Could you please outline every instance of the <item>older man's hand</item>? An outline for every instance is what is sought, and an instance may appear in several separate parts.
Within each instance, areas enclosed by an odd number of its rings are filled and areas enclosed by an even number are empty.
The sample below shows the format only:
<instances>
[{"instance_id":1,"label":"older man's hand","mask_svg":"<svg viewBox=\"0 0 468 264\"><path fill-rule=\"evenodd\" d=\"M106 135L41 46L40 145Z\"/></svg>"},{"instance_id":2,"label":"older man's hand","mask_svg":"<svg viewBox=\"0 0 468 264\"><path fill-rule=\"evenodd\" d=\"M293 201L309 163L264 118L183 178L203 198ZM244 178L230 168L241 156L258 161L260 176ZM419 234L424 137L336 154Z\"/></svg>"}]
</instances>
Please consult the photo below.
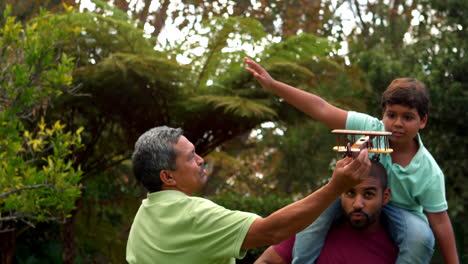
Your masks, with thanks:
<instances>
[{"instance_id":1,"label":"older man's hand","mask_svg":"<svg viewBox=\"0 0 468 264\"><path fill-rule=\"evenodd\" d=\"M358 184L365 179L368 175L371 165L367 149L363 149L355 159L347 157L337 162L336 167L332 176L330 182L339 192L343 192L353 187Z\"/></svg>"}]
</instances>

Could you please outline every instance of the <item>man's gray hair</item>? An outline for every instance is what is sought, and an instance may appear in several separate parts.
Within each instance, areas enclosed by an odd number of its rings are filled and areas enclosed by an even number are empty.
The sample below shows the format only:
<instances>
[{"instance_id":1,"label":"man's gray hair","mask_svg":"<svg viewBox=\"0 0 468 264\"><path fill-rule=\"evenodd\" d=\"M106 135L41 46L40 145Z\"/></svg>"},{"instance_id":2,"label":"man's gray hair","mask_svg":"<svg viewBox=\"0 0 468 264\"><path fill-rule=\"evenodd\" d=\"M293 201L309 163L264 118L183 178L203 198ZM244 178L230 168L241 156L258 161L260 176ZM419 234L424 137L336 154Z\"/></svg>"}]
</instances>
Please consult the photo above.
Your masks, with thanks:
<instances>
[{"instance_id":1,"label":"man's gray hair","mask_svg":"<svg viewBox=\"0 0 468 264\"><path fill-rule=\"evenodd\" d=\"M162 184L160 177L160 172L167 169L174 170L176 169L176 160L177 154L173 146L183 134L183 130L180 128L173 128L165 126L158 126L147 131L140 136L135 144L135 148L132 157L133 172L138 182L139 182L150 192L160 191Z\"/></svg>"}]
</instances>

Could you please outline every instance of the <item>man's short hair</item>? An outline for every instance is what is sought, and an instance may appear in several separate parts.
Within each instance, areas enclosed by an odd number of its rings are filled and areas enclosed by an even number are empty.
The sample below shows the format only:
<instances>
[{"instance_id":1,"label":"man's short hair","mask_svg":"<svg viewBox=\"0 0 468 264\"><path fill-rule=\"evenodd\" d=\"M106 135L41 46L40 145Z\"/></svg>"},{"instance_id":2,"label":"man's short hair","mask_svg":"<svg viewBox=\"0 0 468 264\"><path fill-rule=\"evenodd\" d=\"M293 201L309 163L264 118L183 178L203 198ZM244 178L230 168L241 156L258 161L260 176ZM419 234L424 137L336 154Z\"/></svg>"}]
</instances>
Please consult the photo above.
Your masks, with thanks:
<instances>
[{"instance_id":1,"label":"man's short hair","mask_svg":"<svg viewBox=\"0 0 468 264\"><path fill-rule=\"evenodd\" d=\"M132 157L133 172L138 182L139 182L150 192L161 191L162 183L160 177L160 172L167 169L174 170L176 169L176 160L177 154L173 145L177 143L179 139L183 134L183 130L180 128L172 128L165 126L158 126L147 131L140 136L135 144L135 148Z\"/></svg>"},{"instance_id":2,"label":"man's short hair","mask_svg":"<svg viewBox=\"0 0 468 264\"><path fill-rule=\"evenodd\" d=\"M384 112L387 105L395 105L393 104L403 105L417 110L420 117L422 119L428 114L430 101L429 98L429 94L425 84L419 81L412 78L398 78L393 80L384 92L381 99L381 105Z\"/></svg>"},{"instance_id":3,"label":"man's short hair","mask_svg":"<svg viewBox=\"0 0 468 264\"><path fill-rule=\"evenodd\" d=\"M369 173L369 177L376 179L379 183L382 188L382 190L385 190L387 188L388 184L387 173L383 165L378 161L377 160L371 159L371 167Z\"/></svg>"}]
</instances>

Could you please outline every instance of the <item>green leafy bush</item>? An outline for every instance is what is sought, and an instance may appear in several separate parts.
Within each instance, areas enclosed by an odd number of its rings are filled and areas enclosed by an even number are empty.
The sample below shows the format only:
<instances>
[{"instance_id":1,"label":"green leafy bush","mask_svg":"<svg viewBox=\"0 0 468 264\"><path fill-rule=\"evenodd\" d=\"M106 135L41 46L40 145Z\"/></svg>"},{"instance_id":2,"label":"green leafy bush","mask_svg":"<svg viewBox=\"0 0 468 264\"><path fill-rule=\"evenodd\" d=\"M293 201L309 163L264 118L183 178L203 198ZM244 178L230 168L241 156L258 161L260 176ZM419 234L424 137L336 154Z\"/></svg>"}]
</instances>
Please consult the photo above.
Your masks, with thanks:
<instances>
[{"instance_id":1,"label":"green leafy bush","mask_svg":"<svg viewBox=\"0 0 468 264\"><path fill-rule=\"evenodd\" d=\"M0 30L0 198L0 245L3 260L11 260L14 248L15 232L30 227L35 227L38 223L51 221L64 222L75 206L75 201L81 194L80 180L82 173L80 167L74 164L72 153L82 147L81 138L82 126L73 132L65 130L65 125L58 121L48 124L43 119L45 112L53 99L70 91L72 81L73 59L58 50L56 46L66 34L74 33L71 29L56 27L56 23L45 12L41 12L40 16L24 25L10 16L11 7L6 7Z\"/></svg>"}]
</instances>

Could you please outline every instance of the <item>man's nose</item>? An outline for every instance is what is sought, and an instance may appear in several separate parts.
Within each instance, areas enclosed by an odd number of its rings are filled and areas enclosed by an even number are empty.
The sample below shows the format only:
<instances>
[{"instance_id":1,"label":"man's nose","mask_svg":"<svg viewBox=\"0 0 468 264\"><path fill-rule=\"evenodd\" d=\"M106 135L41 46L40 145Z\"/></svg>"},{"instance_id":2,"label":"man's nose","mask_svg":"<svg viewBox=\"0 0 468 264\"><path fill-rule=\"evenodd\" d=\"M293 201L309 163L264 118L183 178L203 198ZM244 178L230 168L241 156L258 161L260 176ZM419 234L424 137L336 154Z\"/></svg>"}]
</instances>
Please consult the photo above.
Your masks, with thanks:
<instances>
[{"instance_id":1,"label":"man's nose","mask_svg":"<svg viewBox=\"0 0 468 264\"><path fill-rule=\"evenodd\" d=\"M364 206L363 200L361 196L359 195L357 196L356 197L356 198L353 203L353 208L356 209L362 209Z\"/></svg>"},{"instance_id":2,"label":"man's nose","mask_svg":"<svg viewBox=\"0 0 468 264\"><path fill-rule=\"evenodd\" d=\"M202 157L197 154L195 154L198 160L198 164L201 165L204 163L204 159Z\"/></svg>"}]
</instances>

